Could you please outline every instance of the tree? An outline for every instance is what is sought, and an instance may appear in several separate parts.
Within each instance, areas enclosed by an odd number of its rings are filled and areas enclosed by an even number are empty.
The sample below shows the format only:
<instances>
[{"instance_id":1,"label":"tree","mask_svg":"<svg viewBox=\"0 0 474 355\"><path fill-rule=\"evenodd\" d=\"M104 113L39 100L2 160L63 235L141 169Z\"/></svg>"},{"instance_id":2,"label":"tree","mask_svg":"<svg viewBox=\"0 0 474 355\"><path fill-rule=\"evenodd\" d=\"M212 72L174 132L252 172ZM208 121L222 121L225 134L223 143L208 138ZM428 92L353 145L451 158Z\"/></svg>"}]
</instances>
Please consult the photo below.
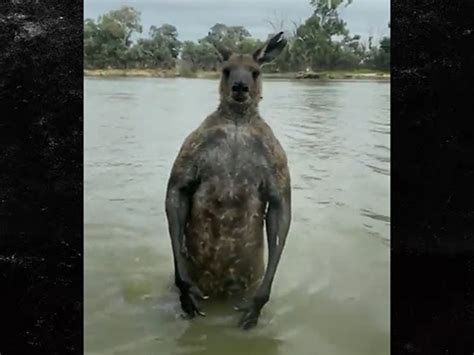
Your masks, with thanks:
<instances>
[{"instance_id":1,"label":"tree","mask_svg":"<svg viewBox=\"0 0 474 355\"><path fill-rule=\"evenodd\" d=\"M346 27L346 23L339 17L338 9L342 6L347 7L352 3L352 0L311 0L310 4L314 7L314 11L311 17L314 18L313 24L317 24L318 26L324 34L330 37L338 35L348 35L348 31Z\"/></svg>"},{"instance_id":2,"label":"tree","mask_svg":"<svg viewBox=\"0 0 474 355\"><path fill-rule=\"evenodd\" d=\"M132 44L131 37L134 32L141 33L142 29L140 23L140 13L131 7L124 6L117 10L113 10L106 14L98 18L97 23L90 19L86 19L84 26L84 48L85 52L86 66L91 67L126 67L128 52Z\"/></svg>"},{"instance_id":3,"label":"tree","mask_svg":"<svg viewBox=\"0 0 474 355\"><path fill-rule=\"evenodd\" d=\"M178 33L176 27L172 25L168 24L164 24L158 28L155 26L151 26L149 31L151 39L162 44L163 46L167 47L167 49L172 58L175 59L178 57L182 43L178 39Z\"/></svg>"},{"instance_id":4,"label":"tree","mask_svg":"<svg viewBox=\"0 0 474 355\"><path fill-rule=\"evenodd\" d=\"M84 23L84 59L86 67L94 67L99 64L98 62L98 58L100 54L101 46L99 35L99 30L97 25L94 20L90 19L86 19Z\"/></svg>"},{"instance_id":5,"label":"tree","mask_svg":"<svg viewBox=\"0 0 474 355\"><path fill-rule=\"evenodd\" d=\"M251 35L249 31L242 26L226 26L225 24L217 23L210 30L207 36L200 40L200 42L204 41L210 43L219 43L229 49L233 51L239 51L243 49L249 50L250 44L254 44L255 39L252 41Z\"/></svg>"},{"instance_id":6,"label":"tree","mask_svg":"<svg viewBox=\"0 0 474 355\"><path fill-rule=\"evenodd\" d=\"M371 46L368 52L366 61L364 65L372 69L385 70L390 70L390 37L383 37L380 41L378 47Z\"/></svg>"},{"instance_id":7,"label":"tree","mask_svg":"<svg viewBox=\"0 0 474 355\"><path fill-rule=\"evenodd\" d=\"M228 26L221 23L217 23L211 27L208 35L200 39L197 43L186 41L183 45L181 57L183 61L194 70L198 69L205 70L216 70L220 63L220 58L214 46L216 43L222 45L231 50L236 52L247 53L253 52L261 42L251 37L249 31L242 26Z\"/></svg>"},{"instance_id":8,"label":"tree","mask_svg":"<svg viewBox=\"0 0 474 355\"><path fill-rule=\"evenodd\" d=\"M385 70L389 70L390 66L390 37L383 37L380 42L379 45L379 49L375 58L374 59L375 68Z\"/></svg>"},{"instance_id":9,"label":"tree","mask_svg":"<svg viewBox=\"0 0 474 355\"><path fill-rule=\"evenodd\" d=\"M209 29L208 34L196 42L188 41L180 42L177 28L169 23L150 27L147 37L139 39L133 43L133 35L142 31L140 23L140 13L131 7L125 6L99 17L97 21L89 19L84 20L84 54L86 68L126 67L147 68L175 68L180 57L182 66L192 70L215 70L219 68L221 59L214 45L226 46L231 52L250 53L263 44L260 40L252 37L249 31L243 26L231 26L221 23L217 23ZM384 37L377 45L370 36L368 43L361 43L360 36L349 33L346 23L340 18L340 10L350 5L353 0L310 0L313 10L312 15L302 23L294 25L294 31L287 31L287 46L276 60L263 68L264 71L293 71L310 69L314 70L368 68L388 70L390 65L390 37ZM285 24L275 13L275 20L267 20L274 32L284 30Z\"/></svg>"},{"instance_id":10,"label":"tree","mask_svg":"<svg viewBox=\"0 0 474 355\"><path fill-rule=\"evenodd\" d=\"M219 58L212 44L206 41L201 41L198 43L187 41L183 43L183 48L181 57L183 61L190 66L192 70L216 70L219 64Z\"/></svg>"},{"instance_id":11,"label":"tree","mask_svg":"<svg viewBox=\"0 0 474 355\"><path fill-rule=\"evenodd\" d=\"M136 64L139 66L146 67L173 68L176 64L176 60L179 54L181 46L181 42L177 39L178 35L177 28L169 24L165 24L159 27L153 26L150 27L149 34L150 38L143 38L139 39L133 49L133 58L140 58L140 64Z\"/></svg>"},{"instance_id":12,"label":"tree","mask_svg":"<svg viewBox=\"0 0 474 355\"><path fill-rule=\"evenodd\" d=\"M111 11L102 17L99 21L102 28L118 38L121 38L125 47L130 47L131 43L130 38L134 32L141 33L142 31L142 27L140 23L140 13L132 7L128 6L122 6L120 9Z\"/></svg>"},{"instance_id":13,"label":"tree","mask_svg":"<svg viewBox=\"0 0 474 355\"><path fill-rule=\"evenodd\" d=\"M342 0L333 0L329 1L323 0L311 0L311 4L314 8L313 14L301 25L296 30L294 42L292 48L296 65L300 69L307 67L314 70L318 68L328 69L337 66L337 57L342 52L341 48L341 44L334 41L335 36L347 37L349 34L346 23L339 17L338 8L343 5L348 6L351 2L351 0L346 1Z\"/></svg>"}]
</instances>

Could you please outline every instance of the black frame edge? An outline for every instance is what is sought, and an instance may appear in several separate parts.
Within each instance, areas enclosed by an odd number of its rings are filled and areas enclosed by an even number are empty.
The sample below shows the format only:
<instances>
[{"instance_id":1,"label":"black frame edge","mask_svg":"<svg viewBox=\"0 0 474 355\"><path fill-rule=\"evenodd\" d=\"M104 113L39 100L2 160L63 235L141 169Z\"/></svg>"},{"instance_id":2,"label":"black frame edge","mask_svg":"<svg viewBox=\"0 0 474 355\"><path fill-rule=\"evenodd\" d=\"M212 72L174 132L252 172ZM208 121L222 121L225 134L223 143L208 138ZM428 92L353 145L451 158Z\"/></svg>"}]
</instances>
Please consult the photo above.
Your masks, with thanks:
<instances>
[{"instance_id":1,"label":"black frame edge","mask_svg":"<svg viewBox=\"0 0 474 355\"><path fill-rule=\"evenodd\" d=\"M465 1L421 0L423 1L393 0L391 20L392 54L392 161L391 178L392 184L391 325L392 354L474 354L474 209L472 205L474 198L474 133L470 128L474 110L472 96L472 78L474 26L474 2Z\"/></svg>"},{"instance_id":2,"label":"black frame edge","mask_svg":"<svg viewBox=\"0 0 474 355\"><path fill-rule=\"evenodd\" d=\"M3 327L0 344L0 354L83 354L83 93L83 1L66 2L57 0L45 2L27 0L0 3L0 36L3 50L0 54L0 64L3 73L1 82L0 157L0 286L0 311Z\"/></svg>"}]
</instances>

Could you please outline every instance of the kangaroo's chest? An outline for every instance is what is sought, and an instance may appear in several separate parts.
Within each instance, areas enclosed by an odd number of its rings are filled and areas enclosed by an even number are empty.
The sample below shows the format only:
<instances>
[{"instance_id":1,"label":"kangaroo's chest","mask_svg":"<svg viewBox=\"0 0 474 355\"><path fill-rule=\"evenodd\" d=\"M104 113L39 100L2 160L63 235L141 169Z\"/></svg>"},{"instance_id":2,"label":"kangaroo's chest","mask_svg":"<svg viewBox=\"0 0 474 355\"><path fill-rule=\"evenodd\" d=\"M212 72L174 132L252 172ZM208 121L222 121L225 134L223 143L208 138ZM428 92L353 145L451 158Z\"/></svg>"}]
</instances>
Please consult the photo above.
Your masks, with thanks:
<instances>
[{"instance_id":1,"label":"kangaroo's chest","mask_svg":"<svg viewBox=\"0 0 474 355\"><path fill-rule=\"evenodd\" d=\"M267 151L268 149L259 137L255 133L252 129L252 127L229 124L209 131L204 140L199 158L199 172L202 179L213 178L217 177L221 179L236 182L243 180L262 180L268 172L270 167Z\"/></svg>"}]
</instances>

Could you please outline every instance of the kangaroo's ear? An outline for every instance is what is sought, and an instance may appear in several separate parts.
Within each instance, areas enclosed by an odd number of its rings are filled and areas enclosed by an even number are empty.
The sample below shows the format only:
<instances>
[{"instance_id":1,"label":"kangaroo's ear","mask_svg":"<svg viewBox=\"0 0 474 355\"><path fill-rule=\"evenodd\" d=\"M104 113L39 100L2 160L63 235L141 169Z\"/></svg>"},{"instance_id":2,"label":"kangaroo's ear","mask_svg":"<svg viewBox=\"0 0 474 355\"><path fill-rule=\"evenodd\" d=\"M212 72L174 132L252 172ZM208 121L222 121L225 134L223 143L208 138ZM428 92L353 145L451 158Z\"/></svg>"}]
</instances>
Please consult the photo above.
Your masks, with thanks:
<instances>
[{"instance_id":1,"label":"kangaroo's ear","mask_svg":"<svg viewBox=\"0 0 474 355\"><path fill-rule=\"evenodd\" d=\"M273 61L283 50L287 44L287 40L283 36L284 32L280 32L272 37L261 47L256 50L253 55L254 60L258 63L261 64L267 63Z\"/></svg>"},{"instance_id":2,"label":"kangaroo's ear","mask_svg":"<svg viewBox=\"0 0 474 355\"><path fill-rule=\"evenodd\" d=\"M230 57L232 53L232 51L226 47L220 42L215 40L211 40L211 42L214 47L218 53L221 58L222 61L227 61Z\"/></svg>"}]
</instances>

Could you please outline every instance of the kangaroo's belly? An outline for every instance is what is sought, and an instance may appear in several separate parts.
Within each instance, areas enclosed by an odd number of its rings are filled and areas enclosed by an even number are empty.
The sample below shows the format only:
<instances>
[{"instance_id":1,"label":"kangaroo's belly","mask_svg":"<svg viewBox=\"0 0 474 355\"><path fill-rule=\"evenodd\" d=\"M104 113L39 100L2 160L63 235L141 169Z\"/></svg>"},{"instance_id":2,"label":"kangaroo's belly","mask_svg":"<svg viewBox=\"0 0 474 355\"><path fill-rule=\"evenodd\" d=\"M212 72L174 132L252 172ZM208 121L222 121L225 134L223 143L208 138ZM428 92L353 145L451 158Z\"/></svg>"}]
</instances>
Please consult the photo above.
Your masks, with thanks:
<instances>
[{"instance_id":1,"label":"kangaroo's belly","mask_svg":"<svg viewBox=\"0 0 474 355\"><path fill-rule=\"evenodd\" d=\"M261 199L257 185L248 180L242 179L236 180L230 179L224 180L218 177L202 182L193 196L190 214L186 225L185 240L188 256L189 268L191 276L204 293L211 295L221 295L242 293L252 289L261 278L264 270L263 227L265 204Z\"/></svg>"}]
</instances>

